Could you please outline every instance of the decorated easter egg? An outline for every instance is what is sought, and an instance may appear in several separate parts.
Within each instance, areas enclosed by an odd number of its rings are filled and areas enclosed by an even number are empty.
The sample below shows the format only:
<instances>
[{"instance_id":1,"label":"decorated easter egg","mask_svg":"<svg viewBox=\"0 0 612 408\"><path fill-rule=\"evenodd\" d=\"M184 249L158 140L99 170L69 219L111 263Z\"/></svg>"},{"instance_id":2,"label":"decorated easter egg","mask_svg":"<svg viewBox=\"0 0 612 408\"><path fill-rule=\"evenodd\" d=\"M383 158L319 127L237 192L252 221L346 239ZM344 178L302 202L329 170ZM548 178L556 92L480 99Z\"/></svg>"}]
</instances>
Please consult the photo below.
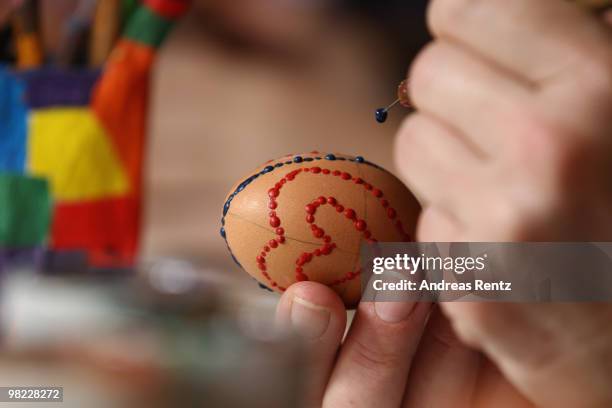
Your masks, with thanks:
<instances>
[{"instance_id":1,"label":"decorated easter egg","mask_svg":"<svg viewBox=\"0 0 612 408\"><path fill-rule=\"evenodd\" d=\"M235 261L262 285L280 293L295 282L309 280L323 283L337 292L348 307L355 307L361 295L360 247L363 242L397 242L413 240L420 206L408 189L391 173L360 156L354 157L346 155L313 153L290 155L266 163L241 180L232 189L224 204L221 233Z\"/></svg>"}]
</instances>

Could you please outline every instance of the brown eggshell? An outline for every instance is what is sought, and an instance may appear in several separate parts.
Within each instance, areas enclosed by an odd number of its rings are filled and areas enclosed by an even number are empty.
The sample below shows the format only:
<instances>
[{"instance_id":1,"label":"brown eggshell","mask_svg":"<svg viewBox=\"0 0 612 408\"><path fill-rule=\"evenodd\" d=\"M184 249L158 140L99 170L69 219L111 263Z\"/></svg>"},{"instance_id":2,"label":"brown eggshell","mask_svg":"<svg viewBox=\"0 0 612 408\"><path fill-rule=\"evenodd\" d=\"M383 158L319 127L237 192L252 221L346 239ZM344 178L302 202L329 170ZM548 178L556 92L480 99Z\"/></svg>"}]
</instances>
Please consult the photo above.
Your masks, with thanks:
<instances>
[{"instance_id":1,"label":"brown eggshell","mask_svg":"<svg viewBox=\"0 0 612 408\"><path fill-rule=\"evenodd\" d=\"M234 186L225 204L222 233L234 257L249 274L268 288L281 292L298 280L312 280L328 285L338 293L348 307L354 307L360 299L359 254L361 242L391 242L410 241L414 238L415 228L420 206L408 189L391 173L361 158L338 154L328 155L315 153L292 155L271 161L261 166ZM354 219L345 213L351 208L355 214ZM317 203L320 196L326 200L324 204ZM338 205L344 206L344 211L338 212Z\"/></svg>"}]
</instances>

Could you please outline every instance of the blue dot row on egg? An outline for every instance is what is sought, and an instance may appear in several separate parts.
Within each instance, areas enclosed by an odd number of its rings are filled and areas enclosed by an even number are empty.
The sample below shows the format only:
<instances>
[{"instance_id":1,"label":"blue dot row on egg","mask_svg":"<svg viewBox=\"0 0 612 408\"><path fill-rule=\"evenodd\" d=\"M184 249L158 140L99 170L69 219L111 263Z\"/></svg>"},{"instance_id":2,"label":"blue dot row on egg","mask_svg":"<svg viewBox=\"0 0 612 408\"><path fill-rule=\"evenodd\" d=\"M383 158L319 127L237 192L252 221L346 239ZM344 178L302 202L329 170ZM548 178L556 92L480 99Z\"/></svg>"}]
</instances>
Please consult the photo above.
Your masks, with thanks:
<instances>
[{"instance_id":1,"label":"blue dot row on egg","mask_svg":"<svg viewBox=\"0 0 612 408\"><path fill-rule=\"evenodd\" d=\"M261 290L262 289L268 291L272 292L274 291L265 285L261 283L256 280L255 280Z\"/></svg>"},{"instance_id":2,"label":"blue dot row on egg","mask_svg":"<svg viewBox=\"0 0 612 408\"><path fill-rule=\"evenodd\" d=\"M231 256L233 260L238 266L242 268L242 266L238 260L237 260L229 247L228 245L228 248L230 251Z\"/></svg>"}]
</instances>

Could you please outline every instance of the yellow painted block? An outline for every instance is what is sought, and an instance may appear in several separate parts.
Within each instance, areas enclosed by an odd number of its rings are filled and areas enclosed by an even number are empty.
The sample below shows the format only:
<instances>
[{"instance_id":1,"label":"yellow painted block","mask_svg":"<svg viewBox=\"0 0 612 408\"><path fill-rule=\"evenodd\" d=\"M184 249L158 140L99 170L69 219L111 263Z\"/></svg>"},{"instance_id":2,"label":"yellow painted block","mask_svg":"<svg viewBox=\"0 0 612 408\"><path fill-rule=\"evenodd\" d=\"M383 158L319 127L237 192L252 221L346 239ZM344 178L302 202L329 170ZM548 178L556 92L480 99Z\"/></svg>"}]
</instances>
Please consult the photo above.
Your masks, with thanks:
<instances>
[{"instance_id":1,"label":"yellow painted block","mask_svg":"<svg viewBox=\"0 0 612 408\"><path fill-rule=\"evenodd\" d=\"M48 178L54 199L60 201L79 201L121 195L129 191L129 181L110 141L96 118L88 108L51 108L32 111L30 115L30 134L28 140L28 168L30 173Z\"/></svg>"}]
</instances>

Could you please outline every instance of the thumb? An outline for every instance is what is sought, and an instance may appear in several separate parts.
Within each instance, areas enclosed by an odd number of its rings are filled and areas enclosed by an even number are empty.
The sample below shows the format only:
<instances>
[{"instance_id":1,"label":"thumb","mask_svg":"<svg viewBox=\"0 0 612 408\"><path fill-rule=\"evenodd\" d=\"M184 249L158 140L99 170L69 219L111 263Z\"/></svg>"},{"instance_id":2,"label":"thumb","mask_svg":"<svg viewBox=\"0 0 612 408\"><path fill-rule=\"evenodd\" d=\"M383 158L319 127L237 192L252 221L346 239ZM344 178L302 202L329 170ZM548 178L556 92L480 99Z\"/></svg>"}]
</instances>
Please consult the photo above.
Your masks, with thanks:
<instances>
[{"instance_id":1,"label":"thumb","mask_svg":"<svg viewBox=\"0 0 612 408\"><path fill-rule=\"evenodd\" d=\"M611 406L612 390L609 386L612 373L612 306L601 304L578 304L566 303L544 304L448 302L440 304L461 340L487 354L509 381L532 402L540 406L569 407L588 407Z\"/></svg>"}]
</instances>

